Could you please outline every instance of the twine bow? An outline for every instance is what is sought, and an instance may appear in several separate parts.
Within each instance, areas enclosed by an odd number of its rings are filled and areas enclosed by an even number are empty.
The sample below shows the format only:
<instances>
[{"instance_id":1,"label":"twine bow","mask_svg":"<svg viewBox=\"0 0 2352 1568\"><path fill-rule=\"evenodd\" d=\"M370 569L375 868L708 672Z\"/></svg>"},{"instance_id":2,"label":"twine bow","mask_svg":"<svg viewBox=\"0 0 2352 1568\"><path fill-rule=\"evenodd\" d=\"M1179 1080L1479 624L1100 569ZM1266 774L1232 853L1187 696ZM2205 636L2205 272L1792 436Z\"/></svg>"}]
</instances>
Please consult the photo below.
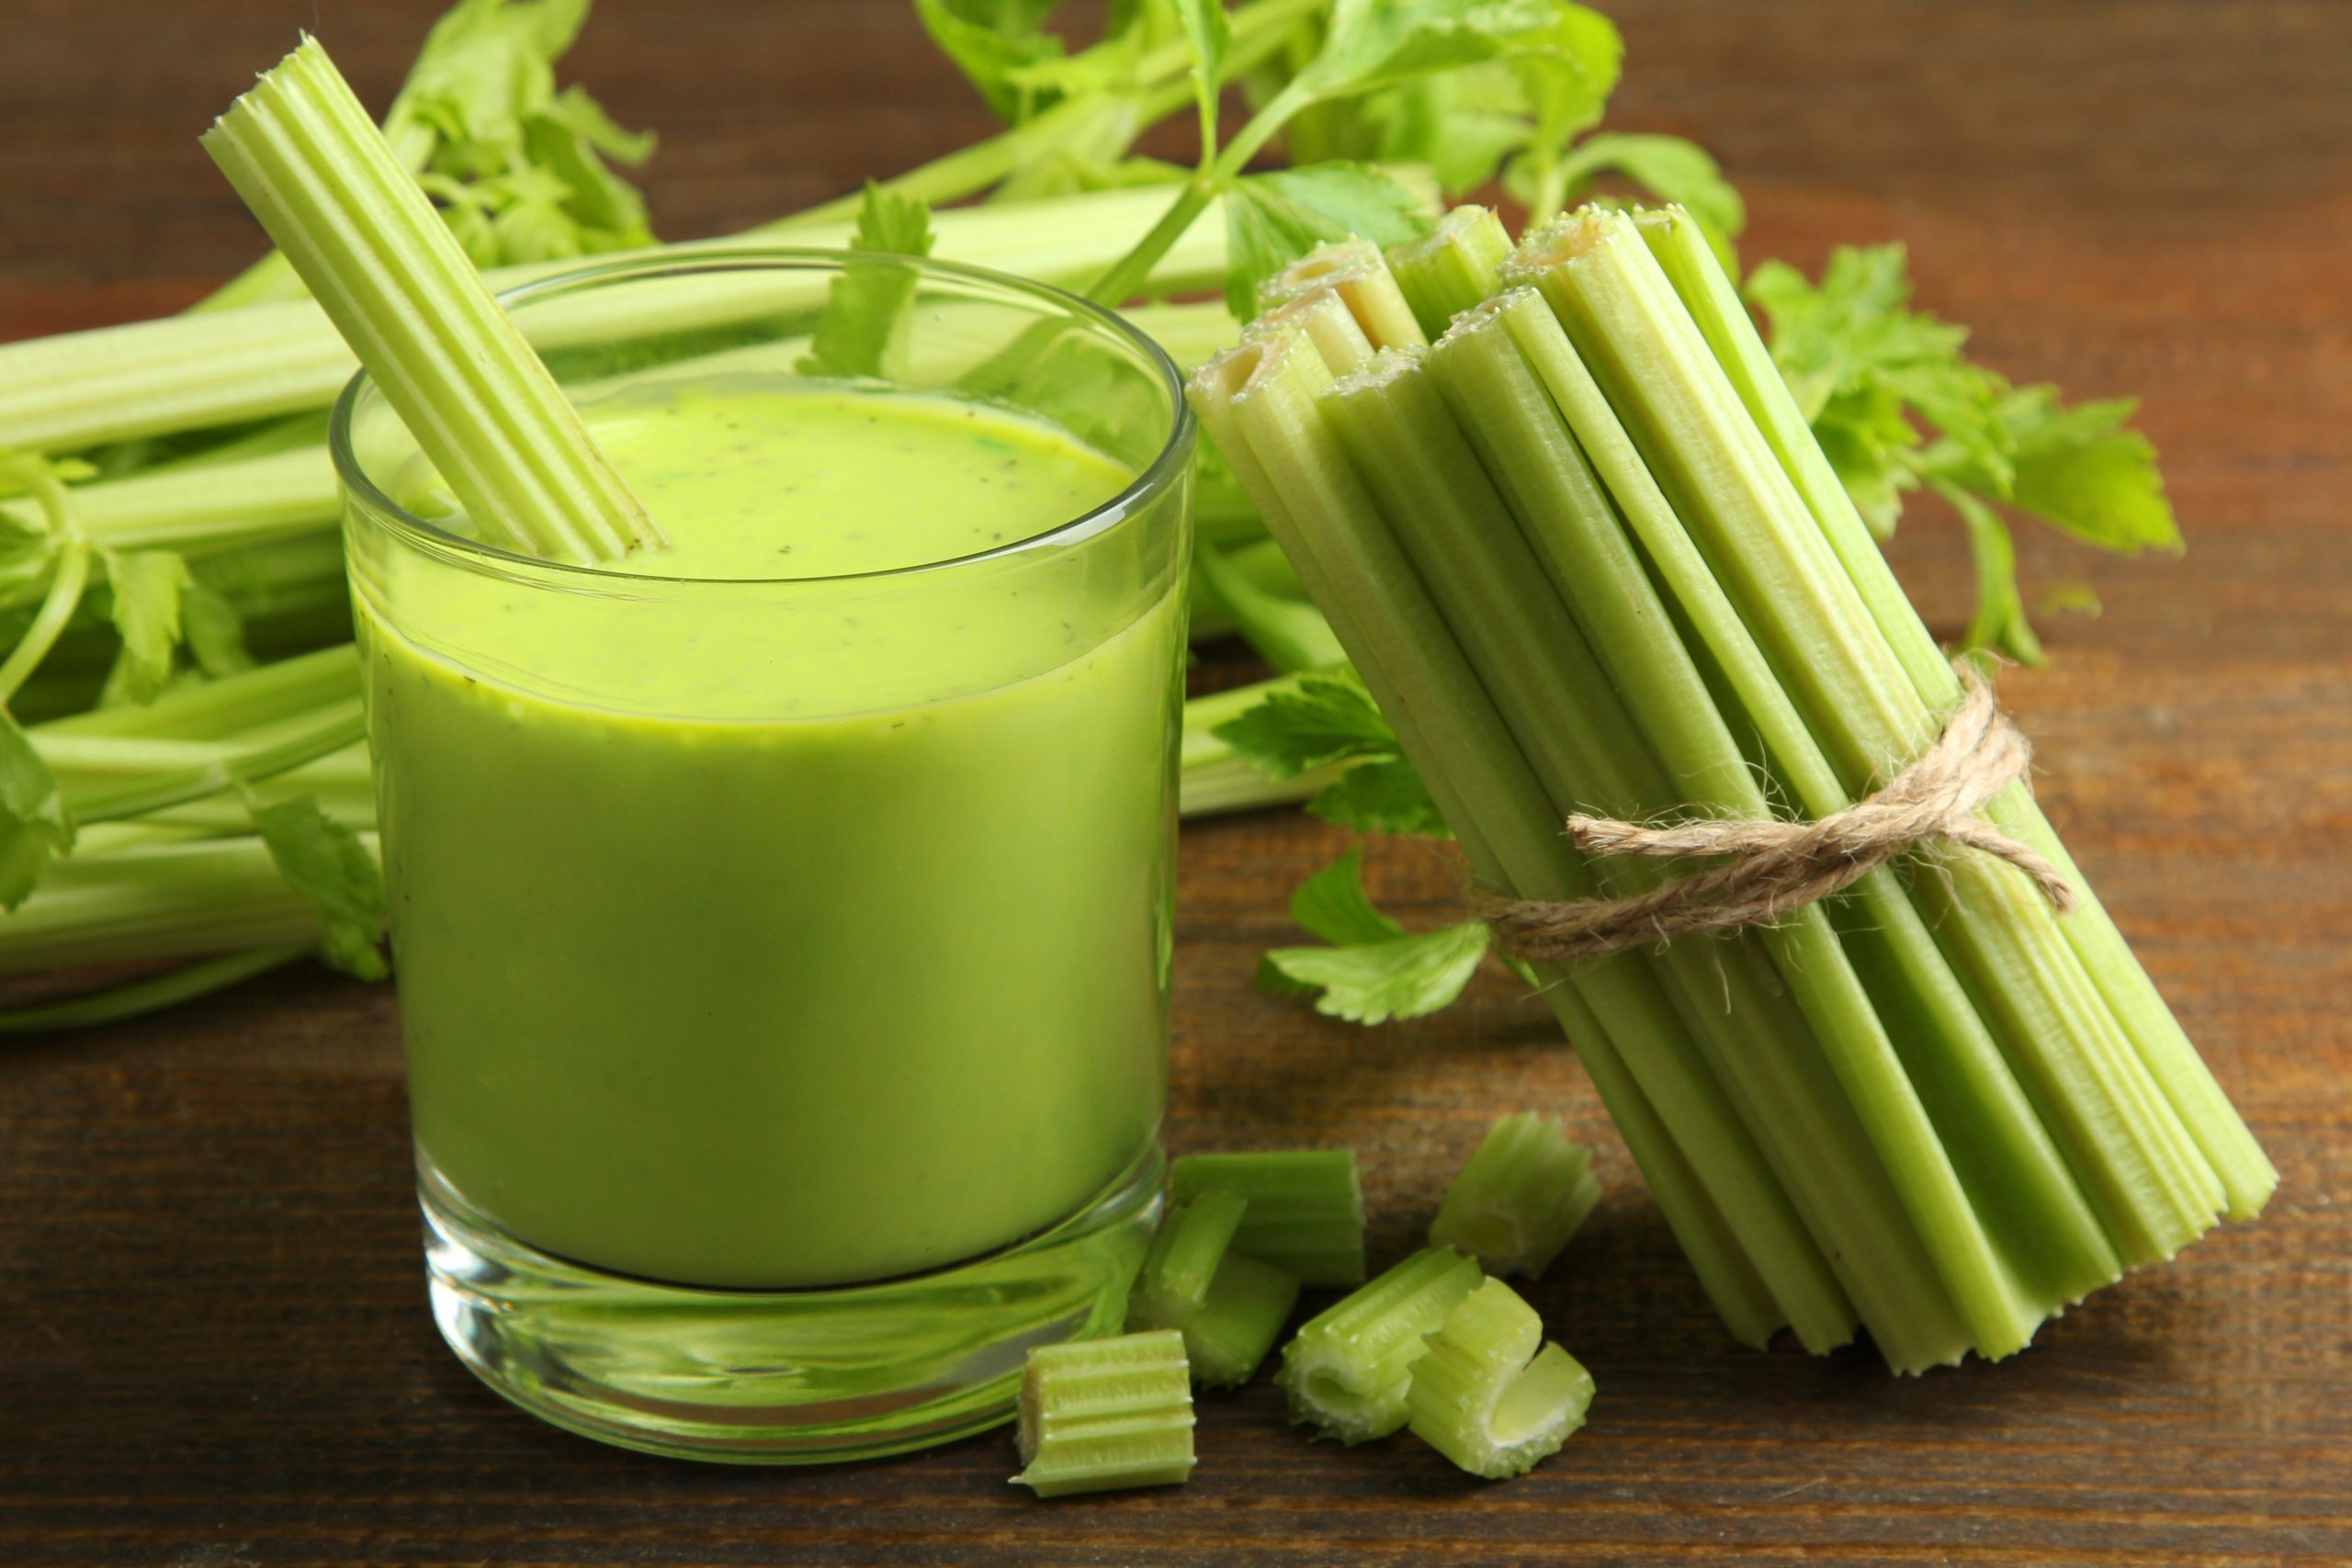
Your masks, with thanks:
<instances>
[{"instance_id":1,"label":"twine bow","mask_svg":"<svg viewBox=\"0 0 2352 1568\"><path fill-rule=\"evenodd\" d=\"M2031 743L1998 708L1990 687L1972 668L1961 667L1964 697L1930 747L1880 790L1852 806L1818 820L1700 819L1658 827L1581 815L1567 818L1567 836L1585 853L1677 859L1731 857L1724 864L1672 880L1634 897L1555 902L1474 894L1474 908L1492 930L1499 951L1525 961L1555 964L1595 957L1681 935L1772 923L1803 907L1838 892L1882 864L1929 841L1947 841L1992 854L2022 871L2059 914L2072 909L2075 894L2065 876L2047 858L1975 817L1976 810L2030 769Z\"/></svg>"}]
</instances>

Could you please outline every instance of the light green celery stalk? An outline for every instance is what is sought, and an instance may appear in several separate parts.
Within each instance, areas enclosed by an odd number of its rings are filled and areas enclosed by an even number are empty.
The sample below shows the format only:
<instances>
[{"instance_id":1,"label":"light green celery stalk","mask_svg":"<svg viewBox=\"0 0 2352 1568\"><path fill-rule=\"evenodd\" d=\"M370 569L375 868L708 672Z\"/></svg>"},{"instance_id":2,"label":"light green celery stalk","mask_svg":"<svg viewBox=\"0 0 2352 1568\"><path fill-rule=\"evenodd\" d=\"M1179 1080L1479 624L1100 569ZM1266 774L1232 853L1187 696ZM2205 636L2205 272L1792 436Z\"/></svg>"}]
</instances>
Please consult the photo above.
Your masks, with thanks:
<instances>
[{"instance_id":1,"label":"light green celery stalk","mask_svg":"<svg viewBox=\"0 0 2352 1568\"><path fill-rule=\"evenodd\" d=\"M1527 1111L1498 1118L1449 1188L1428 1234L1432 1246L1449 1246L1476 1258L1489 1273L1540 1279L1597 1204L1601 1188L1590 1173L1591 1150L1566 1138L1559 1120Z\"/></svg>"},{"instance_id":2,"label":"light green celery stalk","mask_svg":"<svg viewBox=\"0 0 2352 1568\"><path fill-rule=\"evenodd\" d=\"M2021 1347L2042 1314L2020 1292L1984 1235L1824 910L1815 907L1760 932L1668 944L1656 959L1678 996L1724 1003L1686 1007L1714 1070L1893 1365L1905 1371L1958 1359L1972 1342L1999 1355ZM1416 355L1388 355L1333 387L1322 401L1376 505L1552 801L1556 820L1582 808L1642 820L1683 805L1734 809L1763 798L1724 735L1721 766L1699 776L1670 779L1656 760ZM1658 863L1627 857L1597 861L1591 869L1611 897L1648 891L1672 875Z\"/></svg>"},{"instance_id":3,"label":"light green celery stalk","mask_svg":"<svg viewBox=\"0 0 2352 1568\"><path fill-rule=\"evenodd\" d=\"M1926 747L1938 727L1630 219L1598 213L1568 225L1526 261L1713 573L1728 593L1850 795ZM2204 1230L2223 1200L2222 1186L2090 981L2041 897L2014 869L1976 854L1939 856L1936 874L1910 878L1948 950L1963 974L2083 1182L2126 1264L2166 1257Z\"/></svg>"},{"instance_id":4,"label":"light green celery stalk","mask_svg":"<svg viewBox=\"0 0 2352 1568\"><path fill-rule=\"evenodd\" d=\"M1236 1250L1294 1273L1308 1285L1335 1288L1361 1283L1364 1277L1364 1206L1353 1152L1337 1149L1188 1155L1176 1160L1170 1172L1170 1201L1189 1206L1215 1194L1247 1202L1231 1240Z\"/></svg>"},{"instance_id":5,"label":"light green celery stalk","mask_svg":"<svg viewBox=\"0 0 2352 1568\"><path fill-rule=\"evenodd\" d=\"M1238 1251L1233 1247L1250 1201L1231 1192L1209 1191L1168 1214L1130 1293L1129 1328L1177 1329L1182 1335L1193 1380L1206 1387L1233 1387L1249 1381L1272 1347L1297 1300L1301 1282L1295 1274Z\"/></svg>"},{"instance_id":6,"label":"light green celery stalk","mask_svg":"<svg viewBox=\"0 0 2352 1568\"><path fill-rule=\"evenodd\" d=\"M333 525L340 503L332 463L322 442L293 450L187 468L172 468L74 486L73 492L82 534L97 547L119 550L164 548L188 554L230 550ZM22 518L29 515L24 502L0 502L0 509Z\"/></svg>"},{"instance_id":7,"label":"light green celery stalk","mask_svg":"<svg viewBox=\"0 0 2352 1568\"><path fill-rule=\"evenodd\" d=\"M1552 804L1373 505L1315 402L1331 375L1302 336L1259 338L1204 367L1192 381L1191 398L1331 623L1483 881L1532 897L1569 898L1593 892L1589 872L1566 850ZM1627 956L1580 966L1546 993L1602 1089L1638 1084L1642 1110L1620 1122L1630 1129L1662 1126L1669 1135L1634 1149L1644 1170L1679 1196L1666 1207L1734 1332L1759 1337L1772 1322L1791 1323L1807 1347L1824 1350L1851 1337L1854 1309L1722 1089L1646 958Z\"/></svg>"},{"instance_id":8,"label":"light green celery stalk","mask_svg":"<svg viewBox=\"0 0 2352 1568\"><path fill-rule=\"evenodd\" d=\"M0 1036L39 1033L119 1021L179 1004L289 964L313 952L315 944L308 941L256 947L225 954L91 995L0 1010Z\"/></svg>"},{"instance_id":9,"label":"light green celery stalk","mask_svg":"<svg viewBox=\"0 0 2352 1568\"><path fill-rule=\"evenodd\" d=\"M322 926L317 908L289 886L263 839L254 834L145 844L110 845L93 829L84 852L52 865L39 892L6 919L6 942L0 942L0 976L26 975L158 956L180 956L316 942ZM369 831L359 838L372 852L376 836Z\"/></svg>"},{"instance_id":10,"label":"light green celery stalk","mask_svg":"<svg viewBox=\"0 0 2352 1568\"><path fill-rule=\"evenodd\" d=\"M504 312L316 40L308 39L221 115L203 142L310 288L487 539L544 558L597 563L662 543L657 526L587 433L576 411Z\"/></svg>"},{"instance_id":11,"label":"light green celery stalk","mask_svg":"<svg viewBox=\"0 0 2352 1568\"><path fill-rule=\"evenodd\" d=\"M300 300L131 323L0 345L0 446L62 452L131 437L233 423L326 408L357 367L351 352L313 301ZM1031 202L941 211L935 215L936 255L1057 283L1081 280L1127 250L1165 203L1162 193L1148 189L1117 189ZM651 256L678 259L787 246L840 250L852 234L851 221L788 220L737 236L600 257L609 263ZM1215 285L1225 274L1226 249L1221 216L1213 207L1165 253L1147 280L1150 289L1172 294ZM482 276L500 291L572 269L577 261L496 268ZM611 324L627 325L625 310Z\"/></svg>"},{"instance_id":12,"label":"light green celery stalk","mask_svg":"<svg viewBox=\"0 0 2352 1568\"><path fill-rule=\"evenodd\" d=\"M1431 1248L1415 1254L1307 1322L1285 1348L1276 1381L1288 1396L1292 1419L1351 1446L1389 1435L1404 1427L1409 1418L1408 1394L1414 1366L1425 1351L1425 1339L1481 1281L1476 1262L1448 1248Z\"/></svg>"},{"instance_id":13,"label":"light green celery stalk","mask_svg":"<svg viewBox=\"0 0 2352 1568\"><path fill-rule=\"evenodd\" d=\"M1494 291L1499 267L1512 253L1512 241L1494 209L1467 204L1452 209L1426 236L1387 249L1386 265L1427 337L1437 338L1456 313L1471 308Z\"/></svg>"},{"instance_id":14,"label":"light green celery stalk","mask_svg":"<svg viewBox=\"0 0 2352 1568\"><path fill-rule=\"evenodd\" d=\"M1306 800L1335 782L1346 770L1346 763L1308 770L1286 779L1275 779L1216 734L1217 727L1256 706L1277 692L1296 690L1297 676L1286 676L1189 700L1184 706L1179 768L1180 814L1189 818Z\"/></svg>"},{"instance_id":15,"label":"light green celery stalk","mask_svg":"<svg viewBox=\"0 0 2352 1568\"><path fill-rule=\"evenodd\" d=\"M1702 265L1705 241L1677 210L1639 219L1641 231L1839 563L1923 705L1939 713L1958 701L1960 691L1951 667L1905 595L1860 513L1814 437L1728 278ZM2223 1183L2232 1219L2246 1219L2258 1213L2277 1185L2277 1174L2033 800L2021 785L1993 803L1987 815L2059 865L2077 890L2076 909L2059 924L2108 1004Z\"/></svg>"},{"instance_id":16,"label":"light green celery stalk","mask_svg":"<svg viewBox=\"0 0 2352 1568\"><path fill-rule=\"evenodd\" d=\"M1463 1470L1489 1480L1522 1474L1560 1448L1582 1426L1594 1393L1594 1381L1583 1366L1556 1344L1543 1342L1543 1325L1535 1311L1501 1280L1489 1279L1470 1293L1428 1339L1426 1351L1414 1367L1408 1396L1411 1430Z\"/></svg>"},{"instance_id":17,"label":"light green celery stalk","mask_svg":"<svg viewBox=\"0 0 2352 1568\"><path fill-rule=\"evenodd\" d=\"M1018 1406L1017 1449L1024 1469L1012 1479L1043 1497L1184 1483L1195 1463L1190 1375L1182 1337L1170 1330L1035 1347L1028 1352Z\"/></svg>"},{"instance_id":18,"label":"light green celery stalk","mask_svg":"<svg viewBox=\"0 0 2352 1568\"><path fill-rule=\"evenodd\" d=\"M1432 356L1432 369L1510 500L1516 516L1660 756L1679 777L1738 772L1745 761L1714 715L1715 706L1623 519L1629 515L1668 579L1742 706L1733 710L1771 740L1778 776L1815 813L1846 804L1736 615L1673 525L1669 508L1548 309L1524 290L1510 292L1463 320ZM1844 937L1903 1057L1978 1212L2042 1302L2061 1304L2113 1278L2120 1266L2082 1193L1898 879L1883 870L1857 884ZM1741 808L1762 813L1769 804L1758 794Z\"/></svg>"}]
</instances>

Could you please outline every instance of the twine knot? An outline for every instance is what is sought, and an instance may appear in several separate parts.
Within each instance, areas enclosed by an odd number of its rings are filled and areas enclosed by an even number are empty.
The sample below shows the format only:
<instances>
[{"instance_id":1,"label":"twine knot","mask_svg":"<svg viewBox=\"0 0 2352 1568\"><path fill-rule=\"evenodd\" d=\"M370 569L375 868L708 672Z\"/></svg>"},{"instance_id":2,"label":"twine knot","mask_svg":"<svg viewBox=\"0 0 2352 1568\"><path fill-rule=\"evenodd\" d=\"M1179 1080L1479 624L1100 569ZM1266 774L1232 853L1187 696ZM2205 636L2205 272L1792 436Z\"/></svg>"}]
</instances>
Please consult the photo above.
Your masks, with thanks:
<instances>
[{"instance_id":1,"label":"twine knot","mask_svg":"<svg viewBox=\"0 0 2352 1568\"><path fill-rule=\"evenodd\" d=\"M1657 827L1578 814L1566 819L1567 836L1583 852L1681 860L1730 857L1724 864L1671 880L1634 897L1555 902L1473 894L1474 908L1492 929L1499 951L1524 961L1555 964L1599 956L1681 935L1768 924L1838 892L1885 863L1932 840L1953 843L1994 855L2022 871L2060 915L2072 909L2075 894L2065 876L2044 856L1975 817L1976 810L2030 769L2031 744L1997 706L1989 683L1964 664L1960 671L1965 694L1934 743L1883 787L1854 805L1818 820L1697 819Z\"/></svg>"}]
</instances>

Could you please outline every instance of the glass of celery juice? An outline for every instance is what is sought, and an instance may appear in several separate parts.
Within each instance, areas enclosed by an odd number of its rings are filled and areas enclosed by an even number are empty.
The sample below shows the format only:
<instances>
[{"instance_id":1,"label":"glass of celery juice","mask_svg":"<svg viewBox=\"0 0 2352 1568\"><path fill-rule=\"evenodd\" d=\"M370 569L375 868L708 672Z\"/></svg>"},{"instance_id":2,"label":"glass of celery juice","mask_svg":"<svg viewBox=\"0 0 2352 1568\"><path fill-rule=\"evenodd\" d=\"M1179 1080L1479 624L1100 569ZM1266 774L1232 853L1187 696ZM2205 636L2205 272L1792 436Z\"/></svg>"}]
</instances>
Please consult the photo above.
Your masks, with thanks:
<instances>
[{"instance_id":1,"label":"glass of celery juice","mask_svg":"<svg viewBox=\"0 0 2352 1568\"><path fill-rule=\"evenodd\" d=\"M842 1458L925 1445L1007 1419L1028 1347L1115 1330L1159 1202L1191 429L1173 366L1119 319L1040 285L937 263L766 252L591 268L509 295L507 303L668 537L666 547L596 568L523 558L478 543L400 422L362 376L337 406L334 436L368 705L434 1312L449 1345L492 1387L550 1421L613 1442L681 1455L763 1462Z\"/></svg>"}]
</instances>

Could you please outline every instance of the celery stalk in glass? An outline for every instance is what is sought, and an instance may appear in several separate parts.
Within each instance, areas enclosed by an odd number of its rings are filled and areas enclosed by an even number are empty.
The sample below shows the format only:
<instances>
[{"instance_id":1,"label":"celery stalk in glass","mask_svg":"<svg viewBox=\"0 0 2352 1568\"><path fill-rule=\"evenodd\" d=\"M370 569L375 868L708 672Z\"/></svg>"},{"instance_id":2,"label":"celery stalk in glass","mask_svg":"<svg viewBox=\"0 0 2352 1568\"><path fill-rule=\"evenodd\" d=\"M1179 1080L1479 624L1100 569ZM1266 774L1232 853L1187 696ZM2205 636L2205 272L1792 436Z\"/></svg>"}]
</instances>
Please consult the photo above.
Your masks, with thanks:
<instances>
[{"instance_id":1,"label":"celery stalk in glass","mask_svg":"<svg viewBox=\"0 0 2352 1568\"><path fill-rule=\"evenodd\" d=\"M364 364L482 534L498 544L550 559L598 562L662 542L656 528L407 171L401 167L321 45L308 38L218 119L203 142Z\"/></svg>"}]
</instances>

